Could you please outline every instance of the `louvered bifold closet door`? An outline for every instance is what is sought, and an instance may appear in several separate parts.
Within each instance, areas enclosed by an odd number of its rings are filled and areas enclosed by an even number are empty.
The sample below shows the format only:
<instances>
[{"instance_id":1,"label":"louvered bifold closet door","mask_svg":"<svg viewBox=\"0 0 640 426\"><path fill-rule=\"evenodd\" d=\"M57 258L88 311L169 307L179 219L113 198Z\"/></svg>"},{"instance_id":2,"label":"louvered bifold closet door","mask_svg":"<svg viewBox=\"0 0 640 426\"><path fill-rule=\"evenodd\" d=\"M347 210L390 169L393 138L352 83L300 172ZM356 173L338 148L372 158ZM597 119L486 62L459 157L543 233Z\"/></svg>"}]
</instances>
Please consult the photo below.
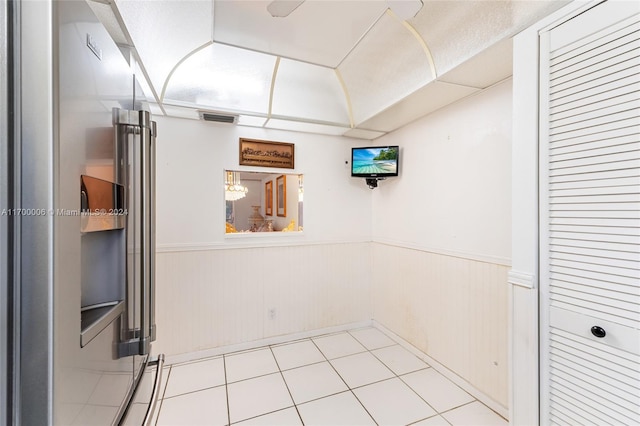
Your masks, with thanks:
<instances>
[{"instance_id":1,"label":"louvered bifold closet door","mask_svg":"<svg viewBox=\"0 0 640 426\"><path fill-rule=\"evenodd\" d=\"M554 424L640 425L640 25L640 15L632 15L587 34L574 34L561 26L549 32L544 94L548 102L541 155L543 177L541 223L545 241L541 243L541 284L544 288L547 318L545 356L546 404L542 419ZM608 11L603 4L587 11L590 26Z\"/></svg>"}]
</instances>

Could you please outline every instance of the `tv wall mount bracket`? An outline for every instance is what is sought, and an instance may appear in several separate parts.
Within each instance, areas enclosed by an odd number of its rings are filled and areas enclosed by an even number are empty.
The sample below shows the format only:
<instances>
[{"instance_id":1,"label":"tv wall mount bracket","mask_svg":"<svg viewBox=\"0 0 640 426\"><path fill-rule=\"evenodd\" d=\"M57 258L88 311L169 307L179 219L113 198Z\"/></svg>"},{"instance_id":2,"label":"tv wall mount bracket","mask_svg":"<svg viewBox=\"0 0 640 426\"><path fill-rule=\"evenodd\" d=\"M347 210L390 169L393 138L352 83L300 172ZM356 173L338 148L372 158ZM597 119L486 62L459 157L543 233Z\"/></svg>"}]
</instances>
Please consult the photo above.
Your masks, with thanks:
<instances>
[{"instance_id":1,"label":"tv wall mount bracket","mask_svg":"<svg viewBox=\"0 0 640 426\"><path fill-rule=\"evenodd\" d=\"M377 182L386 179L385 177L374 177L370 178L365 178L366 182L366 183L370 189L374 189L378 186Z\"/></svg>"}]
</instances>

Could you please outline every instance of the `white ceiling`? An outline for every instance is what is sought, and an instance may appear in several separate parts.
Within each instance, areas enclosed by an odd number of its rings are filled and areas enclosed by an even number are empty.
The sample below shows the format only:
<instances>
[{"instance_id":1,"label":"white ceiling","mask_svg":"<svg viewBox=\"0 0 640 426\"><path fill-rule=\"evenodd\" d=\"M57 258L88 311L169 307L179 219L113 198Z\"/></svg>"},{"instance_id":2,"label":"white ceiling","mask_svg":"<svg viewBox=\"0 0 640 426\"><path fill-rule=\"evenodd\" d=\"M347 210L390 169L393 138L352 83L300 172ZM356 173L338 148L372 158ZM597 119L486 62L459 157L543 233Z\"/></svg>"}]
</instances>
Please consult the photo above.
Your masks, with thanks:
<instances>
[{"instance_id":1,"label":"white ceiling","mask_svg":"<svg viewBox=\"0 0 640 426\"><path fill-rule=\"evenodd\" d=\"M267 8L269 1L231 0L102 0L98 3L90 2L117 42L131 47L149 86L147 91L155 113L199 119L199 109L239 115L238 124L245 125L374 139L435 110L511 76L511 37L529 25L556 10L569 1L518 0L514 1L423 0L424 5L414 18L402 19L401 6L418 9L421 0L306 0L287 17L272 17Z\"/></svg>"},{"instance_id":2,"label":"white ceiling","mask_svg":"<svg viewBox=\"0 0 640 426\"><path fill-rule=\"evenodd\" d=\"M268 1L215 1L214 6L214 18L213 39L217 42L272 54L330 68L336 68L385 11L388 5L384 0L366 1L329 1L307 0L287 17L274 19L267 10Z\"/></svg>"}]
</instances>

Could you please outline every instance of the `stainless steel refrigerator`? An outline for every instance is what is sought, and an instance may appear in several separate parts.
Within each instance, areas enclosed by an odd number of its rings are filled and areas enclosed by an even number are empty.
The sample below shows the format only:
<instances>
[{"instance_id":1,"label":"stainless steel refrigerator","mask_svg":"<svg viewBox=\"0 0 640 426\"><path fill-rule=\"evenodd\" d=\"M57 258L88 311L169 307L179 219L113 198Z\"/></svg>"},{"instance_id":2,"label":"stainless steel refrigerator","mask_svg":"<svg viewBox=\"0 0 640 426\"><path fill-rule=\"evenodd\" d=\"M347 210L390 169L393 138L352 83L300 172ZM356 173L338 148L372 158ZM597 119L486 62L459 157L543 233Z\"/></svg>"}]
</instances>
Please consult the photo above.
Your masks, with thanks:
<instances>
[{"instance_id":1,"label":"stainless steel refrigerator","mask_svg":"<svg viewBox=\"0 0 640 426\"><path fill-rule=\"evenodd\" d=\"M78 425L141 424L153 411L163 356L154 356L151 343L155 338L154 256L155 240L155 128L124 46L117 46L85 0L76 1L13 1L2 5L3 33L9 36L3 50L2 121L8 125L2 132L8 143L2 151L1 199L2 221L0 290L7 300L3 301L0 368L5 375L0 393L5 414L0 423ZM137 392L143 376L151 379L150 392Z\"/></svg>"}]
</instances>

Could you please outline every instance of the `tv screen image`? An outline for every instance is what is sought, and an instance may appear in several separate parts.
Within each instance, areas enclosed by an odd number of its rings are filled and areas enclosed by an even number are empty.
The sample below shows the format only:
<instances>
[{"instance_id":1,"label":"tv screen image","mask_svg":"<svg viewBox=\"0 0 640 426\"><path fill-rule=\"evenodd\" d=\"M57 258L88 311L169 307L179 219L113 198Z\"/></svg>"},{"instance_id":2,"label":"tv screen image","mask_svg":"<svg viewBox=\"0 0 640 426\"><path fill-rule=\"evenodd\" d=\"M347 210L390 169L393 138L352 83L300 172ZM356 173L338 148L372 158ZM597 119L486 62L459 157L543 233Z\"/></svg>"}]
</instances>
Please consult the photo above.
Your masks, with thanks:
<instances>
[{"instance_id":1,"label":"tv screen image","mask_svg":"<svg viewBox=\"0 0 640 426\"><path fill-rule=\"evenodd\" d=\"M352 171L351 175L355 177L377 177L398 176L398 162L399 146L382 146L380 147L374 147L352 148Z\"/></svg>"}]
</instances>

